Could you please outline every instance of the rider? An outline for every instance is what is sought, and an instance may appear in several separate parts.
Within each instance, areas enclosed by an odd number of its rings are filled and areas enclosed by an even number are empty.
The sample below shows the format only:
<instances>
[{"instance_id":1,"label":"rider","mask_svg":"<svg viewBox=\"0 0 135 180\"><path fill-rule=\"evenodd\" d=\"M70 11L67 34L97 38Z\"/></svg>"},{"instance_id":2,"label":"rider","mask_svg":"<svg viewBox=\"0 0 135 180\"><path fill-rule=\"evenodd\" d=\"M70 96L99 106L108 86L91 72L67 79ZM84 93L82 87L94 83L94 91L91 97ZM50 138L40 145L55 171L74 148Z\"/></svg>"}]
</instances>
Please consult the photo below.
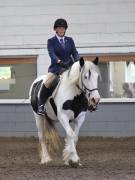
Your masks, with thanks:
<instances>
[{"instance_id":1,"label":"rider","mask_svg":"<svg viewBox=\"0 0 135 180\"><path fill-rule=\"evenodd\" d=\"M43 82L39 91L38 98L39 99L38 104L38 112L36 112L40 115L44 115L45 113L44 105L49 95L49 89L51 86L53 81L57 79L58 75L60 74L74 63L74 62L79 60L80 58L75 46L73 39L70 37L65 36L66 31L68 27L67 21L64 19L60 19L62 18L55 20L54 26L55 36L49 39L48 38L47 46L48 52L51 59L51 64L48 69L48 72L47 77Z\"/></svg>"}]
</instances>

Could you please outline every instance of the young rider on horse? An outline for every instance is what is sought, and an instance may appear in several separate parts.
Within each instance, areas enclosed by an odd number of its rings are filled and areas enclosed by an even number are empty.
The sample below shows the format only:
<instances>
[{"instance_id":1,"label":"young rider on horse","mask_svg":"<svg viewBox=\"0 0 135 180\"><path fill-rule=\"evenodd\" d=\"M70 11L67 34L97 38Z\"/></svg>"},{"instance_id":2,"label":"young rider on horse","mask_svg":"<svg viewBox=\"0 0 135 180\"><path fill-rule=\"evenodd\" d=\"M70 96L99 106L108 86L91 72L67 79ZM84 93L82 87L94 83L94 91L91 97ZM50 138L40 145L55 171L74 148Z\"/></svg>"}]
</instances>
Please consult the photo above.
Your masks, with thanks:
<instances>
[{"instance_id":1,"label":"young rider on horse","mask_svg":"<svg viewBox=\"0 0 135 180\"><path fill-rule=\"evenodd\" d=\"M48 97L49 90L52 84L57 78L59 74L60 74L66 69L71 66L74 62L79 60L79 58L80 58L75 46L73 39L70 37L65 36L66 31L68 27L68 25L65 19L57 19L54 24L54 31L56 32L55 36L49 39L48 38L47 46L48 52L51 59L51 64L48 69L48 71L47 78L46 78L41 86L38 96L38 112L36 112L40 115L44 115L45 113L44 106L46 101Z\"/></svg>"}]
</instances>

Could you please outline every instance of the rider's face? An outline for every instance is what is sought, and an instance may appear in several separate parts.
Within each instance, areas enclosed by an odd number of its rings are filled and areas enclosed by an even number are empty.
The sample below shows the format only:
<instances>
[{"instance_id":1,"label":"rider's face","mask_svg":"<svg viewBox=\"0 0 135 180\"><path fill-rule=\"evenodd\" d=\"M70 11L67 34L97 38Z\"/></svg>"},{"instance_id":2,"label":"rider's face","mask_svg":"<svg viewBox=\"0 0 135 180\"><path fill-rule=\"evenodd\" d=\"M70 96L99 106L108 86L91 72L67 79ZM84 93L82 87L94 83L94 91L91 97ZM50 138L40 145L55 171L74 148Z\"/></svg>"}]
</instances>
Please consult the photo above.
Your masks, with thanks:
<instances>
[{"instance_id":1,"label":"rider's face","mask_svg":"<svg viewBox=\"0 0 135 180\"><path fill-rule=\"evenodd\" d=\"M57 27L55 30L58 35L58 36L63 37L65 35L66 29L63 27Z\"/></svg>"}]
</instances>

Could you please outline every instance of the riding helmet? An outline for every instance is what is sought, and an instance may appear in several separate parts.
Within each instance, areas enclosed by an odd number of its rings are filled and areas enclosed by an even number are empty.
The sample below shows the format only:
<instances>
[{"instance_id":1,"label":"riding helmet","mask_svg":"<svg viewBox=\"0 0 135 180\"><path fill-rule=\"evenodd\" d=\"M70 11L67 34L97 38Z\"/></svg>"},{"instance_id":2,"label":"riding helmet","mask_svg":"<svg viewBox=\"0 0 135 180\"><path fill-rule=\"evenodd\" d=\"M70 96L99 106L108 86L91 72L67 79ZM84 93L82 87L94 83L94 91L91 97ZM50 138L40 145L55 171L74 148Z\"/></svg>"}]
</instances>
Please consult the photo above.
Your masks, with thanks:
<instances>
[{"instance_id":1,"label":"riding helmet","mask_svg":"<svg viewBox=\"0 0 135 180\"><path fill-rule=\"evenodd\" d=\"M68 28L67 21L65 19L59 18L61 19L57 19L54 24L54 30L58 27L64 27L66 30Z\"/></svg>"}]
</instances>

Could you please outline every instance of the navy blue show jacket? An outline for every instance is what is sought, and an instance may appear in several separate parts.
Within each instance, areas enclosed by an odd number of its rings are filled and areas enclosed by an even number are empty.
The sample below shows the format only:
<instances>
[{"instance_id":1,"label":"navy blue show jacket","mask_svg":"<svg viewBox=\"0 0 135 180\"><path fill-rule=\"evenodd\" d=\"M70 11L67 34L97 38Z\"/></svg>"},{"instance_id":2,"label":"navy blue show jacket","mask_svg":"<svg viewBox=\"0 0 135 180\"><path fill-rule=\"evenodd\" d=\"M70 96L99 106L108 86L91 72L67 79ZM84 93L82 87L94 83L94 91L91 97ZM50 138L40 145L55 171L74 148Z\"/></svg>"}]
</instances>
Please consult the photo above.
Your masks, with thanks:
<instances>
[{"instance_id":1,"label":"navy blue show jacket","mask_svg":"<svg viewBox=\"0 0 135 180\"><path fill-rule=\"evenodd\" d=\"M63 68L57 63L58 59L64 62L65 63L69 63L67 62L71 61L71 56L76 62L80 58L75 46L75 44L72 38L70 37L65 36L64 43L65 41L65 47L63 47L56 36L53 37L49 39L48 38L47 46L48 52L51 59L51 64L48 69L48 72L57 73L61 72Z\"/></svg>"}]
</instances>

